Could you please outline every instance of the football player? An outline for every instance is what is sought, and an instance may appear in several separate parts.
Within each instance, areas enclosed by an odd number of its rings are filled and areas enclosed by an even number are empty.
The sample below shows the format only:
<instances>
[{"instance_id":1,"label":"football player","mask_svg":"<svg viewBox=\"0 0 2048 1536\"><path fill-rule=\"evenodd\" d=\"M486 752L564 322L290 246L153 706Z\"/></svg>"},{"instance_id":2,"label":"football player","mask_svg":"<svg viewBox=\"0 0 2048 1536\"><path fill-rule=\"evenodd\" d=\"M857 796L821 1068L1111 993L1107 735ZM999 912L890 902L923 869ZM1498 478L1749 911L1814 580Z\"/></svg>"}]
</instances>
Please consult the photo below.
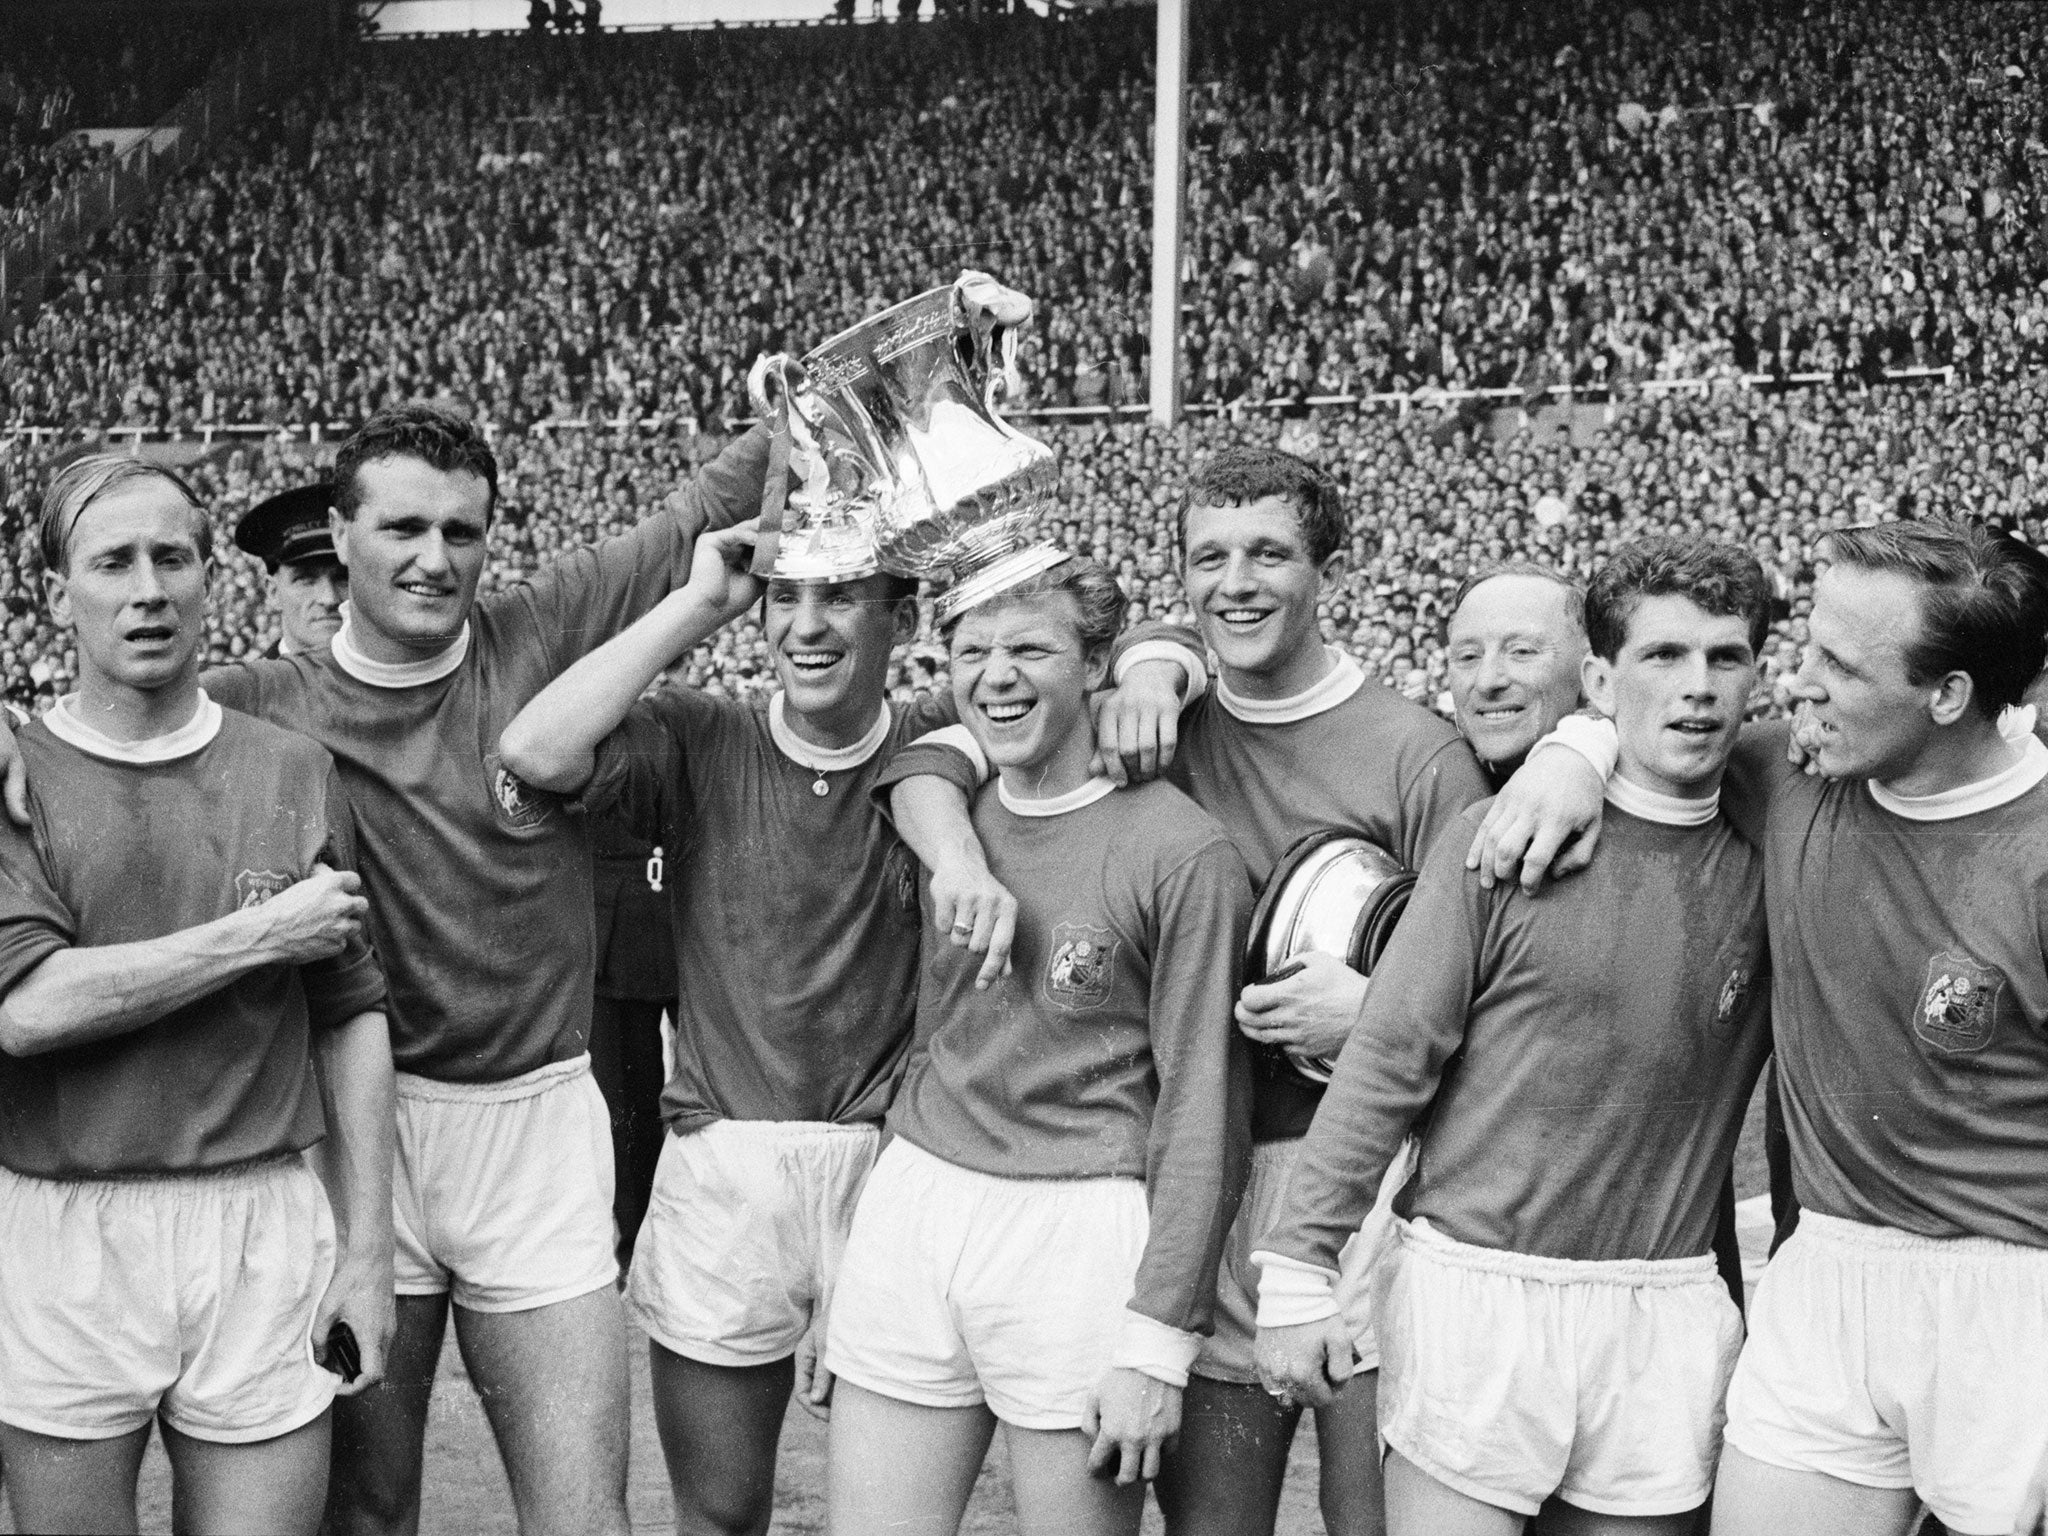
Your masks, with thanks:
<instances>
[{"instance_id":1,"label":"football player","mask_svg":"<svg viewBox=\"0 0 2048 1536\"><path fill-rule=\"evenodd\" d=\"M965 613L949 631L954 700L999 776L975 797L972 823L994 876L1017 901L1011 971L985 986L973 951L935 942L924 947L917 1004L918 1048L887 1122L893 1135L861 1194L832 1307L826 1359L837 1380L827 1475L831 1526L841 1536L956 1529L997 1423L1004 1427L1021 1528L1032 1536L1137 1530L1143 1487L1180 1420L1180 1395L1214 1302L1214 1274L1244 1176L1248 1097L1242 1044L1229 1017L1252 896L1242 861L1216 823L1163 781L1123 790L1090 770L1096 746L1087 699L1107 671L1125 600L1106 570L1074 559Z\"/></svg>"},{"instance_id":2,"label":"football player","mask_svg":"<svg viewBox=\"0 0 2048 1536\"><path fill-rule=\"evenodd\" d=\"M398 1100L395 1206L398 1321L385 1382L337 1410L329 1522L337 1531L403 1531L416 1523L427 1407L450 1311L502 1454L521 1524L532 1530L624 1532L627 1374L612 1220L613 1183L608 1115L586 1057L593 982L591 873L583 819L523 787L498 759L497 738L519 708L565 667L646 612L686 577L697 532L737 521L760 506L767 433L743 436L664 509L628 533L557 559L528 581L478 600L497 492L497 464L480 428L457 412L417 402L380 410L342 445L333 467L335 549L350 573L350 605L326 649L209 671L204 684L218 702L311 736L332 751L355 812L372 935L387 974Z\"/></svg>"},{"instance_id":3,"label":"football player","mask_svg":"<svg viewBox=\"0 0 2048 1536\"><path fill-rule=\"evenodd\" d=\"M2048 1486L2048 1162L2048 963L2042 936L2048 929L2048 750L2005 714L2037 679L2048 651L2048 580L2034 552L1978 527L1923 520L1833 533L1794 693L1802 708L1801 742L1824 778L1802 774L1787 759L1787 724L1753 728L1730 768L1728 810L1755 818L1765 847L1777 1064L1801 1223L1765 1271L1728 1401L1727 1444L1715 1493L1716 1532L1904 1533L1923 1501L1950 1530L1967 1533L2039 1532ZM1530 755L1527 795L1505 792L1471 854L1486 867L1579 833L1597 817L1597 779L1571 754L1544 747ZM1606 770L1613 750L1596 728L1560 730Z\"/></svg>"},{"instance_id":4,"label":"football player","mask_svg":"<svg viewBox=\"0 0 2048 1536\"><path fill-rule=\"evenodd\" d=\"M15 1522L35 1532L135 1530L136 1477L153 1422L161 1422L181 1528L314 1531L327 1481L330 1403L378 1381L392 1327L392 1069L381 972L366 943L347 803L328 754L312 742L222 707L199 687L210 557L208 520L176 475L127 456L92 455L59 472L44 498L38 538L50 611L75 637L80 686L18 738L32 771L28 828L0 821L0 1329L0 1434ZM302 1154L325 1136L333 1206Z\"/></svg>"},{"instance_id":5,"label":"football player","mask_svg":"<svg viewBox=\"0 0 2048 1536\"><path fill-rule=\"evenodd\" d=\"M1167 778L1224 826L1261 886L1295 841L1331 827L1366 837L1416 869L1437 835L1491 788L1472 753L1450 725L1367 677L1355 659L1320 640L1317 600L1342 574L1347 522L1336 484L1309 462L1275 449L1239 446L1215 455L1192 473L1179 511L1184 583L1201 634L1150 625L1134 631L1117 665L1174 660L1200 644L1220 663L1219 683L1179 712L1176 731L1156 732L1153 721L1176 722L1172 692L1151 700L1143 720L1124 708L1163 686L1164 665L1128 673L1101 730L1107 754L1145 773L1170 752ZM1330 956L1312 954L1291 978L1244 988L1235 1008L1242 1032L1266 1048L1255 1059L1253 1173L1219 1272L1216 1329L1193 1368L1178 1445L1169 1455L1158 1493L1174 1536L1252 1536L1272 1530L1299 1410L1261 1389L1253 1356L1256 1275L1249 1254L1271 1218L1323 1089L1291 1066L1286 1053L1335 1057L1357 1017L1367 980ZM1324 1519L1341 1536L1378 1530L1380 1499L1373 1389L1376 1360L1365 1283L1386 1220L1385 1205L1347 1255L1344 1300L1361 1361L1343 1392L1317 1409ZM938 879L971 889L979 851L966 817L957 762L949 771L943 746L916 746L904 758L933 770L896 790L898 824Z\"/></svg>"},{"instance_id":6,"label":"football player","mask_svg":"<svg viewBox=\"0 0 2048 1536\"><path fill-rule=\"evenodd\" d=\"M1377 968L1359 1021L1308 1135L1279 1221L1263 1242L1259 1358L1269 1387L1319 1402L1351 1371L1351 1340L1336 1303L1338 1256L1411 1128L1423 1115L1417 1174L1400 1196L1400 1244L1379 1321L1389 1529L1397 1535L1515 1533L1553 1497L1571 1508L1569 1529L1684 1533L1712 1486L1723 1400L1742 1327L1710 1252L1718 1204L1751 1090L1769 1047L1761 855L1718 813L1718 788L1742 720L1768 619L1769 592L1756 561L1736 545L1657 539L1620 548L1588 590L1586 693L1617 725L1621 765L1608 785L1607 832L1588 871L1537 896L1480 882L1464 865L1466 838L1441 839Z\"/></svg>"},{"instance_id":7,"label":"football player","mask_svg":"<svg viewBox=\"0 0 2048 1536\"><path fill-rule=\"evenodd\" d=\"M523 709L502 737L505 764L531 786L567 795L665 849L678 970L690 980L680 1001L675 1069L662 1098L667 1135L627 1292L629 1314L649 1335L655 1405L682 1532L765 1532L771 1516L777 1441L805 1342L823 1318L854 1206L911 1041L919 936L912 859L869 796L898 744L957 720L950 696L892 705L885 696L892 652L918 625L914 583L882 574L837 581L758 580L746 573L755 535L751 522L698 540L691 579L631 628L574 665ZM673 687L641 697L661 671L765 595L765 634L781 688L761 703L736 702ZM803 1350L806 1399L822 1405L830 1380Z\"/></svg>"}]
</instances>

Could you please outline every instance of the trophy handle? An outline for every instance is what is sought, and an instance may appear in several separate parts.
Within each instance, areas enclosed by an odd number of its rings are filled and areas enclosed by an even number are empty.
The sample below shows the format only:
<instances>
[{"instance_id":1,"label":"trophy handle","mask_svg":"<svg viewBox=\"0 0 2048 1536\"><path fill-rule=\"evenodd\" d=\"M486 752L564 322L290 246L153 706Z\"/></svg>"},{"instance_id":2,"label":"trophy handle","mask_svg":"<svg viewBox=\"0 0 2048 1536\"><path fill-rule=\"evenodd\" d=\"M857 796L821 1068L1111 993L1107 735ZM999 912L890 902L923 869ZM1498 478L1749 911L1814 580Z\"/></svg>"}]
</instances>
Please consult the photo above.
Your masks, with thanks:
<instances>
[{"instance_id":1,"label":"trophy handle","mask_svg":"<svg viewBox=\"0 0 2048 1536\"><path fill-rule=\"evenodd\" d=\"M1032 300L986 274L972 269L963 271L954 286L956 345L964 371L981 395L981 403L993 417L1000 401L1021 391L1015 367L1019 328L1030 321L1033 310Z\"/></svg>"}]
</instances>

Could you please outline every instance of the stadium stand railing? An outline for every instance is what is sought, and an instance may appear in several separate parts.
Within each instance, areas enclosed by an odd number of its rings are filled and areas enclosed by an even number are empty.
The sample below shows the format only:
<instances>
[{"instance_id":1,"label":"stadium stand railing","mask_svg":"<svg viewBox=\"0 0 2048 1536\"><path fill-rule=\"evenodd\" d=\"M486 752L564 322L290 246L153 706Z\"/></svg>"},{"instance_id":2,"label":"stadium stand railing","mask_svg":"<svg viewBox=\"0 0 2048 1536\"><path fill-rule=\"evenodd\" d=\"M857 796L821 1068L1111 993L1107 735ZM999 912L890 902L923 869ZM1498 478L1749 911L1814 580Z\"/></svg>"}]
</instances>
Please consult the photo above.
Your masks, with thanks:
<instances>
[{"instance_id":1,"label":"stadium stand railing","mask_svg":"<svg viewBox=\"0 0 2048 1536\"><path fill-rule=\"evenodd\" d=\"M1706 395L1719 388L1761 389L1842 385L1845 376L1831 371L1782 374L1763 373L1635 381L1625 386L1613 384L1447 389L1426 386L1409 392L1319 395L1184 404L1181 413L1191 416L1232 416L1313 408L1390 409L1403 416L1412 409L1439 409L1467 404L1604 403L1629 393ZM94 430L110 442L196 441L209 447L217 441L290 438L317 444L346 437L353 423L237 423L201 423L189 430L124 424ZM542 435L593 430L617 432L679 430L692 435L701 428L694 418L682 415L656 415L640 417L562 417L531 422L524 431ZM1012 421L1077 421L1143 417L1150 408L1142 403L1061 406L1020 406L1003 412ZM1883 382L1938 381L1945 386L1955 383L1955 367L1884 369ZM53 440L78 430L51 425L17 424L0 427L0 439ZM719 429L732 432L752 424L748 417L720 421Z\"/></svg>"}]
</instances>

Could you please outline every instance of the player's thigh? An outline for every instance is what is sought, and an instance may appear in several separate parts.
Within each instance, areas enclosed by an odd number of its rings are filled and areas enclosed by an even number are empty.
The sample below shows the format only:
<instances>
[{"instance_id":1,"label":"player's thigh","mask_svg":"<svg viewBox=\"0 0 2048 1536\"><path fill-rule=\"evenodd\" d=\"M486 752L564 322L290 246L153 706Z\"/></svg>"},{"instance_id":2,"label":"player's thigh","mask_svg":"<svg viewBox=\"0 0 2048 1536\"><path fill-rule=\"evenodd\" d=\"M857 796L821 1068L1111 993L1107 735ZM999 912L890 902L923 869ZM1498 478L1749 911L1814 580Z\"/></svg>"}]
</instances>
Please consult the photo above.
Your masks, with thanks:
<instances>
[{"instance_id":1,"label":"player's thigh","mask_svg":"<svg viewBox=\"0 0 2048 1536\"><path fill-rule=\"evenodd\" d=\"M5 1467L5 1485L17 1531L62 1533L134 1533L137 1529L136 1482L149 1435L149 1425L119 1436L89 1440L52 1437L0 1423L0 1463Z\"/></svg>"},{"instance_id":2,"label":"player's thigh","mask_svg":"<svg viewBox=\"0 0 2048 1536\"><path fill-rule=\"evenodd\" d=\"M173 1477L173 1528L213 1536L310 1536L319 1529L329 1472L330 1416L324 1415L287 1433L260 1441L227 1443L200 1440L163 1423L162 1434Z\"/></svg>"},{"instance_id":3,"label":"player's thigh","mask_svg":"<svg viewBox=\"0 0 2048 1536\"><path fill-rule=\"evenodd\" d=\"M772 1513L778 1442L794 1378L794 1357L757 1366L729 1367L691 1360L650 1339L649 1350L654 1413L676 1505L678 1533L765 1533Z\"/></svg>"},{"instance_id":4,"label":"player's thigh","mask_svg":"<svg viewBox=\"0 0 2048 1536\"><path fill-rule=\"evenodd\" d=\"M1390 1536L1519 1536L1524 1531L1527 1517L1471 1497L1444 1484L1394 1450L1389 1452L1385 1465L1385 1490L1387 1525Z\"/></svg>"},{"instance_id":5,"label":"player's thigh","mask_svg":"<svg viewBox=\"0 0 2048 1536\"><path fill-rule=\"evenodd\" d=\"M444 1295L401 1295L396 1298L396 1324L383 1381L360 1395L335 1399L326 1525L329 1536L411 1536L418 1528L425 1436L432 1390L445 1335L450 1300Z\"/></svg>"},{"instance_id":6,"label":"player's thigh","mask_svg":"<svg viewBox=\"0 0 2048 1536\"><path fill-rule=\"evenodd\" d=\"M1302 1410L1284 1407L1257 1384L1227 1382L1192 1374L1183 1397L1182 1431L1167 1451L1155 1489L1171 1536L1272 1536L1287 1468L1288 1453Z\"/></svg>"},{"instance_id":7,"label":"player's thigh","mask_svg":"<svg viewBox=\"0 0 2048 1536\"><path fill-rule=\"evenodd\" d=\"M1624 1516L1600 1514L1571 1505L1559 1498L1547 1502L1531 1529L1545 1536L1694 1536L1701 1527L1700 1511L1694 1510L1676 1514L1653 1516Z\"/></svg>"},{"instance_id":8,"label":"player's thigh","mask_svg":"<svg viewBox=\"0 0 2048 1536\"><path fill-rule=\"evenodd\" d=\"M1795 1530L1803 1536L1906 1536L1913 1528L1920 1501L1911 1489L1872 1488L1816 1472L1779 1467L1749 1456L1731 1446L1724 1449L1719 1465L1713 1501L1712 1536L1773 1536Z\"/></svg>"},{"instance_id":9,"label":"player's thigh","mask_svg":"<svg viewBox=\"0 0 2048 1536\"><path fill-rule=\"evenodd\" d=\"M954 1536L963 1517L997 1422L984 1406L937 1408L908 1403L876 1393L842 1379L835 1387L827 1456L828 1529L836 1536Z\"/></svg>"},{"instance_id":10,"label":"player's thigh","mask_svg":"<svg viewBox=\"0 0 2048 1536\"><path fill-rule=\"evenodd\" d=\"M523 1533L562 1532L590 1536L624 1530L628 1397L627 1341L618 1294L609 1284L569 1300L519 1312L479 1312L457 1305L454 1310L457 1336L465 1364L482 1400L508 1474Z\"/></svg>"},{"instance_id":11,"label":"player's thigh","mask_svg":"<svg viewBox=\"0 0 2048 1536\"><path fill-rule=\"evenodd\" d=\"M1140 1480L1119 1486L1112 1477L1096 1477L1086 1465L1092 1441L1079 1430L1032 1430L1006 1424L1003 1431L1010 1456L1012 1485L1021 1536L1136 1536L1142 1516L1145 1484Z\"/></svg>"},{"instance_id":12,"label":"player's thigh","mask_svg":"<svg viewBox=\"0 0 2048 1536\"><path fill-rule=\"evenodd\" d=\"M1328 1536L1382 1536L1386 1529L1384 1493L1377 1428L1377 1371L1359 1371L1350 1378L1329 1406L1315 1410L1319 1476L1319 1504Z\"/></svg>"}]
</instances>

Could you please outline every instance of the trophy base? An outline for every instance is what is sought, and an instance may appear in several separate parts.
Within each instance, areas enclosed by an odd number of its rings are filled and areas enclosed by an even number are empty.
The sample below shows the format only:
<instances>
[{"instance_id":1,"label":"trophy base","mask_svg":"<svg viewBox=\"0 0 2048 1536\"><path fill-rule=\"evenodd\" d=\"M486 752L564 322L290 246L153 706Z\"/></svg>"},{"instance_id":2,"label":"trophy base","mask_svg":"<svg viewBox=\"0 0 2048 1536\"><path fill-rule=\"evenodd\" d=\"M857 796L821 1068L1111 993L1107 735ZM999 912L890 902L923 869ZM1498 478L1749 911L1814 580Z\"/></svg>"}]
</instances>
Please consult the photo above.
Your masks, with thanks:
<instances>
[{"instance_id":1,"label":"trophy base","mask_svg":"<svg viewBox=\"0 0 2048 1536\"><path fill-rule=\"evenodd\" d=\"M1045 543L1036 543L1010 553L964 574L935 598L935 624L942 629L974 607L1047 571L1070 558L1070 552Z\"/></svg>"}]
</instances>

